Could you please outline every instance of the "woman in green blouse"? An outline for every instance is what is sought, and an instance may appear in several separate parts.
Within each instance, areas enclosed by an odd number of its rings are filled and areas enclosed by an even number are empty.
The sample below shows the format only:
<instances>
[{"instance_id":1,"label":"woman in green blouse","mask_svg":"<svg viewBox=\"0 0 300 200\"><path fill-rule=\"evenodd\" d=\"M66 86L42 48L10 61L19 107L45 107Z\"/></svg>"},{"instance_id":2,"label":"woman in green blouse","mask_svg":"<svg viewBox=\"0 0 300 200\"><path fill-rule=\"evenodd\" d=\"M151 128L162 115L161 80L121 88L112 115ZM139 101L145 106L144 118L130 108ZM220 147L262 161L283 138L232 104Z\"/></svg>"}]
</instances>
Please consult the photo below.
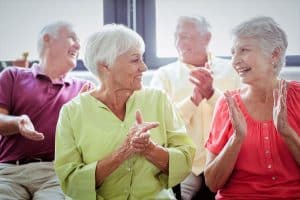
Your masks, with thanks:
<instances>
[{"instance_id":1,"label":"woman in green blouse","mask_svg":"<svg viewBox=\"0 0 300 200\"><path fill-rule=\"evenodd\" d=\"M121 25L104 25L102 30L92 35L87 43L85 54L85 64L88 68L101 82L100 86L92 91L81 94L68 103L62 108L57 126L55 160L55 169L60 181L63 190L67 195L76 200L113 199L137 199L174 199L174 195L169 188L178 184L188 175L191 169L195 148L191 140L187 135L184 124L168 99L165 94L158 90L142 88L142 73L148 69L143 61L143 55L145 47L142 38L135 32Z\"/></svg>"}]
</instances>

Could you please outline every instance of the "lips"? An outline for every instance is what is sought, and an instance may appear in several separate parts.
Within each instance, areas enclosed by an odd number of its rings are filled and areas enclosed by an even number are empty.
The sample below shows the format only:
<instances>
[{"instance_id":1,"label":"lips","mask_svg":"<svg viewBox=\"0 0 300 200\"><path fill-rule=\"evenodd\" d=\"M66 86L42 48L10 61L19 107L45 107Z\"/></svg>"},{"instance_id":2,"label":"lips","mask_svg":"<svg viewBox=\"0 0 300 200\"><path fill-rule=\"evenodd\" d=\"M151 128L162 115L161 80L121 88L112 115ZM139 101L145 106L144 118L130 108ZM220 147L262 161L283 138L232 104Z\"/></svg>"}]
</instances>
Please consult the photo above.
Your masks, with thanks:
<instances>
[{"instance_id":1,"label":"lips","mask_svg":"<svg viewBox=\"0 0 300 200\"><path fill-rule=\"evenodd\" d=\"M252 70L251 69L250 67L236 67L236 70L239 75L244 75L248 72Z\"/></svg>"},{"instance_id":2,"label":"lips","mask_svg":"<svg viewBox=\"0 0 300 200\"><path fill-rule=\"evenodd\" d=\"M70 50L69 49L68 54L74 57L77 57L78 52L74 50Z\"/></svg>"}]
</instances>

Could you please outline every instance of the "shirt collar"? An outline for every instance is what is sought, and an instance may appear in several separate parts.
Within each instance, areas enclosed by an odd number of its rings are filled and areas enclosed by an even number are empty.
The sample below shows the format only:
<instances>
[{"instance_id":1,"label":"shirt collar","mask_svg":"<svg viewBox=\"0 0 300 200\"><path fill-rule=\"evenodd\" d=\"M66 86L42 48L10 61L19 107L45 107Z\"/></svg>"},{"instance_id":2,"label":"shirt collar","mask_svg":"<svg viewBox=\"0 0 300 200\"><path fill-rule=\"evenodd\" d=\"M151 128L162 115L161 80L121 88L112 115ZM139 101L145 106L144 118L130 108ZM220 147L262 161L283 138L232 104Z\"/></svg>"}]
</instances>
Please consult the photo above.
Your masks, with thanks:
<instances>
[{"instance_id":1,"label":"shirt collar","mask_svg":"<svg viewBox=\"0 0 300 200\"><path fill-rule=\"evenodd\" d=\"M33 74L36 78L41 77L45 77L50 80L51 80L47 75L42 72L40 64L36 63L34 63L32 67L32 72ZM69 76L64 76L66 77L63 77L59 80L51 83L55 84L62 84L64 83L70 85L72 81L71 77Z\"/></svg>"}]
</instances>

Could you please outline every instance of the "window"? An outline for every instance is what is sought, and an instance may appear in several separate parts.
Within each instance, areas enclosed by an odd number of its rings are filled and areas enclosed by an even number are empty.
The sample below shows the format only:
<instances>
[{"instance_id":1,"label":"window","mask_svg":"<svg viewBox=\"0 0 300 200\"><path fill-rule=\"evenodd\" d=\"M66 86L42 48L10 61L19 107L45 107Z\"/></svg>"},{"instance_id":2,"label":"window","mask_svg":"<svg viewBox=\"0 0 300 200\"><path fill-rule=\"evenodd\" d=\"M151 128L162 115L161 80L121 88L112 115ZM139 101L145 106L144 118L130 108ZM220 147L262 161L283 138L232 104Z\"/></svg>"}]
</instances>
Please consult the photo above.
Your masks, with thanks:
<instances>
[{"instance_id":1,"label":"window","mask_svg":"<svg viewBox=\"0 0 300 200\"><path fill-rule=\"evenodd\" d=\"M212 39L210 49L217 56L230 56L231 41L229 32L234 26L245 20L255 16L261 15L273 17L283 28L287 32L289 41L289 46L287 51L287 55L300 55L300 15L299 11L300 5L300 1L296 0L288 0L284 1L278 0L267 0L263 1L257 0L250 1L244 0L228 0L224 1L214 0L176 0L153 0L151 10L148 9L145 15L146 33L155 35L148 38L156 43L150 45L156 49L150 49L151 61L151 67L156 68L161 65L169 62L176 57L177 53L174 47L174 31L177 18L182 15L201 15L205 16L212 26ZM146 39L146 43L152 42ZM151 0L147 3L150 4Z\"/></svg>"}]
</instances>

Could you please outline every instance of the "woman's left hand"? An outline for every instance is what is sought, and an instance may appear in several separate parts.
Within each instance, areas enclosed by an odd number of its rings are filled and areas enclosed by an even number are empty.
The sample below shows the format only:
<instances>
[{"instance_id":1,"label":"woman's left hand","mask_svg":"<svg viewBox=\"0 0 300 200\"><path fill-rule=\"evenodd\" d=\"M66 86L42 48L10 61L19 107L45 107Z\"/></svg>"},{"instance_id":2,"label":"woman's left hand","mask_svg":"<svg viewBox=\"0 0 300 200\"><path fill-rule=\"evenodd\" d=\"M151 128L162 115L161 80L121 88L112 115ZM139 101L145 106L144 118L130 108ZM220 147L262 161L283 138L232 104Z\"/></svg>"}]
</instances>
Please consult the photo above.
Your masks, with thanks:
<instances>
[{"instance_id":1,"label":"woman's left hand","mask_svg":"<svg viewBox=\"0 0 300 200\"><path fill-rule=\"evenodd\" d=\"M136 114L136 124L134 128L133 128L135 131L135 133L130 142L131 146L134 148L136 153L142 153L147 150L153 146L153 143L150 138L150 131L152 128L156 128L159 124L158 122L144 122L140 111L137 111Z\"/></svg>"},{"instance_id":2,"label":"woman's left hand","mask_svg":"<svg viewBox=\"0 0 300 200\"><path fill-rule=\"evenodd\" d=\"M283 80L281 80L279 84L279 89L274 89L273 94L274 101L273 110L273 119L275 127L280 134L283 135L290 132L288 130L289 128L289 126L287 118L287 105L286 107L287 89L288 85L287 81Z\"/></svg>"}]
</instances>

